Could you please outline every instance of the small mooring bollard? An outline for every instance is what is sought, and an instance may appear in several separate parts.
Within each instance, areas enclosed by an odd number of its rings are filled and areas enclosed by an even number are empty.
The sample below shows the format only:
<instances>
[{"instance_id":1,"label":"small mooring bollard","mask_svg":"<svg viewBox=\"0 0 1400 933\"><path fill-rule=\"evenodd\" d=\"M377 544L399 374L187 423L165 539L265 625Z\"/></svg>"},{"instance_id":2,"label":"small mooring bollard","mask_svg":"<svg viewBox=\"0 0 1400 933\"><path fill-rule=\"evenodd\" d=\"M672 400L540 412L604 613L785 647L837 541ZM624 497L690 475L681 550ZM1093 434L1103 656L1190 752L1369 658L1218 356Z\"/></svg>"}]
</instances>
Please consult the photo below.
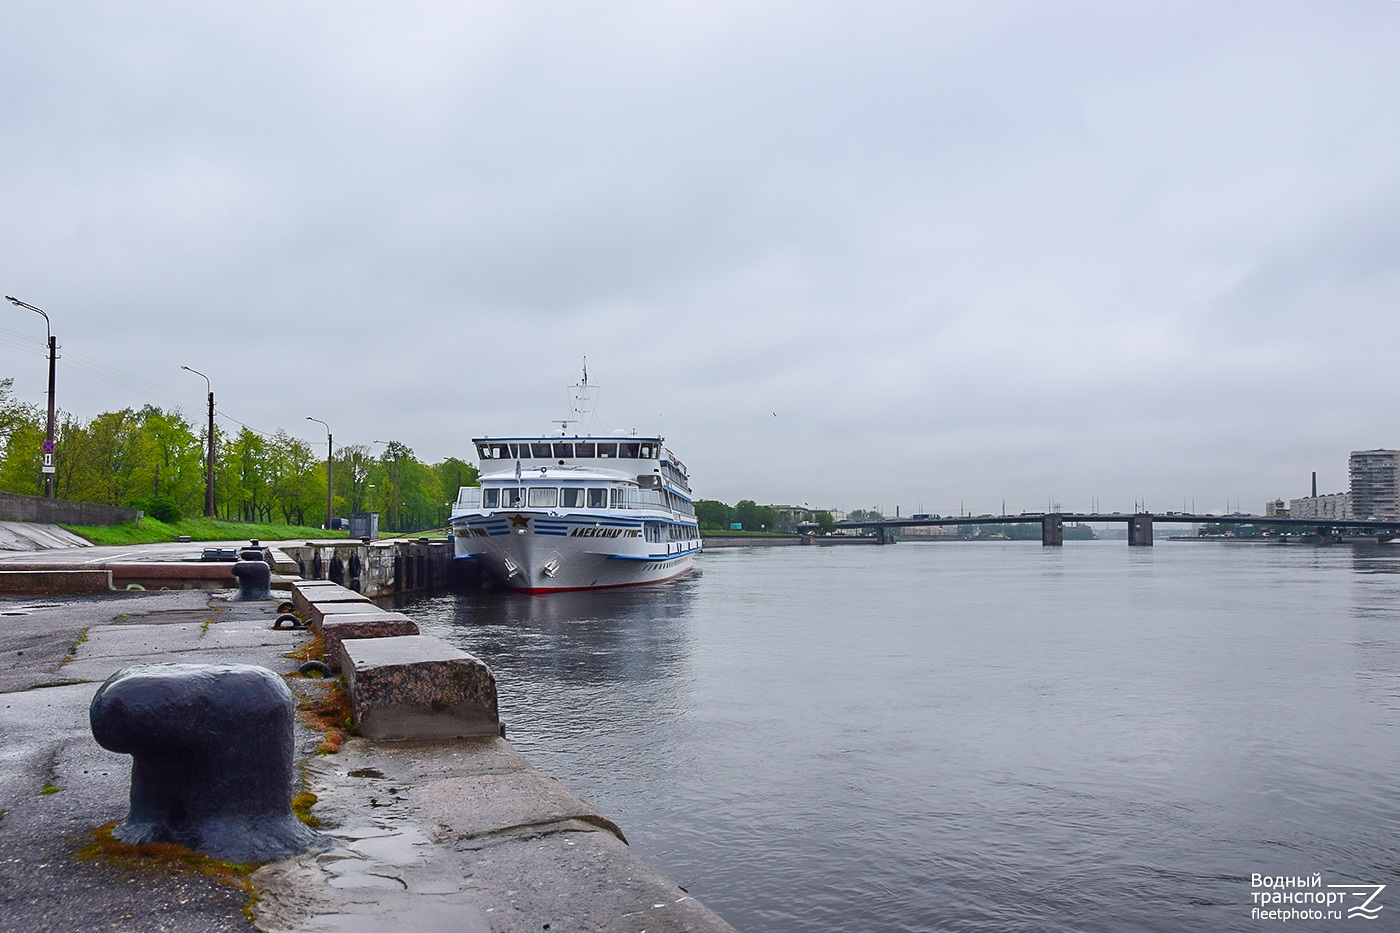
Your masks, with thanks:
<instances>
[{"instance_id":1,"label":"small mooring bollard","mask_svg":"<svg viewBox=\"0 0 1400 933\"><path fill-rule=\"evenodd\" d=\"M89 708L94 739L107 750L133 755L129 815L113 833L117 840L131 844L174 843L232 862L267 861L330 845L327 839L298 820L293 813L293 695L284 682L270 670L252 665L159 664L122 669L100 686Z\"/></svg>"},{"instance_id":2,"label":"small mooring bollard","mask_svg":"<svg viewBox=\"0 0 1400 933\"><path fill-rule=\"evenodd\" d=\"M260 559L250 560L244 559L234 564L231 571L238 583L239 592L233 599L240 600L272 600L271 585L271 567Z\"/></svg>"}]
</instances>

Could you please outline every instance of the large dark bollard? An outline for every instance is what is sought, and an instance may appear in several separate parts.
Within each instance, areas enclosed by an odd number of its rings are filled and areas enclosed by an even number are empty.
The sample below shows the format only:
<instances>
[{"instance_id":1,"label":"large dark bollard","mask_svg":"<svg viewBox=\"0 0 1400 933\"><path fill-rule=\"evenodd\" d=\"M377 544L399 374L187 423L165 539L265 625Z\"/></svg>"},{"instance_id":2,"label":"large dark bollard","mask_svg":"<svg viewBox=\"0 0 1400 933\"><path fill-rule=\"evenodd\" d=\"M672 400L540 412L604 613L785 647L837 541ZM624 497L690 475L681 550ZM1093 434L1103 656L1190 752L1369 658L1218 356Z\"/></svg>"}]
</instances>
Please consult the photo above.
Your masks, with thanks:
<instances>
[{"instance_id":1,"label":"large dark bollard","mask_svg":"<svg viewBox=\"0 0 1400 933\"><path fill-rule=\"evenodd\" d=\"M239 591L234 600L263 600L273 598L270 587L271 579L271 569L268 564L260 560L242 560L234 564L231 572L238 582Z\"/></svg>"},{"instance_id":2,"label":"large dark bollard","mask_svg":"<svg viewBox=\"0 0 1400 933\"><path fill-rule=\"evenodd\" d=\"M267 669L249 665L158 664L119 670L99 688L89 709L93 735L104 748L133 756L129 815L113 835L130 844L175 843L227 861L242 862L280 859L308 849L326 847L327 841L293 816L293 695L281 678Z\"/></svg>"}]
</instances>

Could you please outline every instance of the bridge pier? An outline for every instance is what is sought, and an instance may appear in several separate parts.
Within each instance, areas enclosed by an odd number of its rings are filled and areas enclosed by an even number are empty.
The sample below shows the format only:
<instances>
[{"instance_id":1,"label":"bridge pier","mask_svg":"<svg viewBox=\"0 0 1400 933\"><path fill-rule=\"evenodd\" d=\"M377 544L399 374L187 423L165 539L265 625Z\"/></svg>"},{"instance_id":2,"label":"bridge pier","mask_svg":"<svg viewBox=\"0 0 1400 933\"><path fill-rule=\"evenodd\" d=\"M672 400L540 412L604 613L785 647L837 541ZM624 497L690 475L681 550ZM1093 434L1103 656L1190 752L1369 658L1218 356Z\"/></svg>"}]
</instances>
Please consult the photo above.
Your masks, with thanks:
<instances>
[{"instance_id":1,"label":"bridge pier","mask_svg":"<svg viewBox=\"0 0 1400 933\"><path fill-rule=\"evenodd\" d=\"M1042 517L1042 546L1063 546L1063 516L1059 514L1047 514Z\"/></svg>"},{"instance_id":2,"label":"bridge pier","mask_svg":"<svg viewBox=\"0 0 1400 933\"><path fill-rule=\"evenodd\" d=\"M1149 547L1153 545L1153 519L1151 515L1145 513L1130 517L1128 521L1128 543L1129 547L1138 546L1145 546Z\"/></svg>"}]
</instances>

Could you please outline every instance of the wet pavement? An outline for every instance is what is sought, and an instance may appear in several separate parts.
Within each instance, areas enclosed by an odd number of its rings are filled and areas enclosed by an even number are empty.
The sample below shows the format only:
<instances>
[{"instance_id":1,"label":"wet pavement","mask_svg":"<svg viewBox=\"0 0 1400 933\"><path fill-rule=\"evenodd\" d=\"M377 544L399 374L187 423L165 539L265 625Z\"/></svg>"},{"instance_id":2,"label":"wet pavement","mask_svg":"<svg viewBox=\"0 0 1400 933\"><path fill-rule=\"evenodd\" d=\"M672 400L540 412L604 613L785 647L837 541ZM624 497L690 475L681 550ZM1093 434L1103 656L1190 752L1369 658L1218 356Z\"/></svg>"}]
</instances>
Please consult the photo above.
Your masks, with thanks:
<instances>
[{"instance_id":1,"label":"wet pavement","mask_svg":"<svg viewBox=\"0 0 1400 933\"><path fill-rule=\"evenodd\" d=\"M92 841L92 830L126 816L131 758L103 750L91 737L86 711L97 688L108 675L126 664L159 660L203 660L218 654L266 666L299 641L293 635L270 631L262 635L264 608L213 599L213 593L187 592L80 598L0 598L0 828L0 928L6 931L97 930L221 931L249 929L243 911L250 894L191 872L79 859L77 849ZM244 631L244 646L227 648L225 626ZM205 647L199 644L201 631L214 636Z\"/></svg>"},{"instance_id":2,"label":"wet pavement","mask_svg":"<svg viewBox=\"0 0 1400 933\"><path fill-rule=\"evenodd\" d=\"M251 875L251 889L241 889L159 863L126 864L77 856L96 828L126 816L131 758L101 749L91 736L87 708L100 683L123 666L160 662L260 664L284 676L299 696L318 696L329 683L297 677L291 653L305 643L306 632L271 628L277 601L237 602L223 592L189 590L86 597L0 597L0 931L94 930L167 931L261 930L312 933L403 929L506 933L547 930L723 931L732 929L630 850L616 827L557 781L538 772L501 738L385 743L351 737L336 755L316 751L323 735L297 722L296 746L305 788L319 798L310 812L337 844L334 849L270 864Z\"/></svg>"}]
</instances>

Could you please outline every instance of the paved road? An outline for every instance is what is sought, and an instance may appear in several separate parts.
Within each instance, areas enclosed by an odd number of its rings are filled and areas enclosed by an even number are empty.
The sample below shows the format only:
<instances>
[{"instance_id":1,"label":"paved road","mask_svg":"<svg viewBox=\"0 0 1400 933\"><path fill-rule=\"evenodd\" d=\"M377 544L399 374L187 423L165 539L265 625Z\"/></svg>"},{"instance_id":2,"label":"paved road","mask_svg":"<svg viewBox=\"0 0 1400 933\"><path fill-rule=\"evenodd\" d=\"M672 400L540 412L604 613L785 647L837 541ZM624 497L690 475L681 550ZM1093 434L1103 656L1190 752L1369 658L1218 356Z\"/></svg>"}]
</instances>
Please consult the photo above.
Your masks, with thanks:
<instances>
[{"instance_id":1,"label":"paved road","mask_svg":"<svg viewBox=\"0 0 1400 933\"><path fill-rule=\"evenodd\" d=\"M394 929L464 933L536 933L541 930L610 932L635 928L660 933L733 933L733 929L627 848L608 821L556 781L539 773L500 738L388 743L352 738L332 757L317 753L320 735L296 723L296 747L306 785L319 799L313 811L338 848L270 864L252 875L260 899L252 906L256 928L271 933L340 933ZM186 590L80 597L0 597L0 933L103 930L186 933L248 931L249 893L164 866L130 866L76 856L94 828L126 817L131 759L103 750L91 737L87 708L100 683L123 666L167 661L259 664L285 676L296 664L284 655L304 642L306 632L272 628L274 601L237 602L225 592ZM312 697L330 683L291 677L292 690Z\"/></svg>"},{"instance_id":2,"label":"paved road","mask_svg":"<svg viewBox=\"0 0 1400 933\"><path fill-rule=\"evenodd\" d=\"M246 893L194 874L127 867L76 858L75 851L91 838L91 829L126 816L131 758L103 750L91 737L86 710L100 682L116 670L131 663L166 660L242 661L289 669L293 662L279 657L305 636L267 629L267 606L237 603L203 590L96 597L0 597L0 893L0 931L128 930L133 931L247 931Z\"/></svg>"}]
</instances>

